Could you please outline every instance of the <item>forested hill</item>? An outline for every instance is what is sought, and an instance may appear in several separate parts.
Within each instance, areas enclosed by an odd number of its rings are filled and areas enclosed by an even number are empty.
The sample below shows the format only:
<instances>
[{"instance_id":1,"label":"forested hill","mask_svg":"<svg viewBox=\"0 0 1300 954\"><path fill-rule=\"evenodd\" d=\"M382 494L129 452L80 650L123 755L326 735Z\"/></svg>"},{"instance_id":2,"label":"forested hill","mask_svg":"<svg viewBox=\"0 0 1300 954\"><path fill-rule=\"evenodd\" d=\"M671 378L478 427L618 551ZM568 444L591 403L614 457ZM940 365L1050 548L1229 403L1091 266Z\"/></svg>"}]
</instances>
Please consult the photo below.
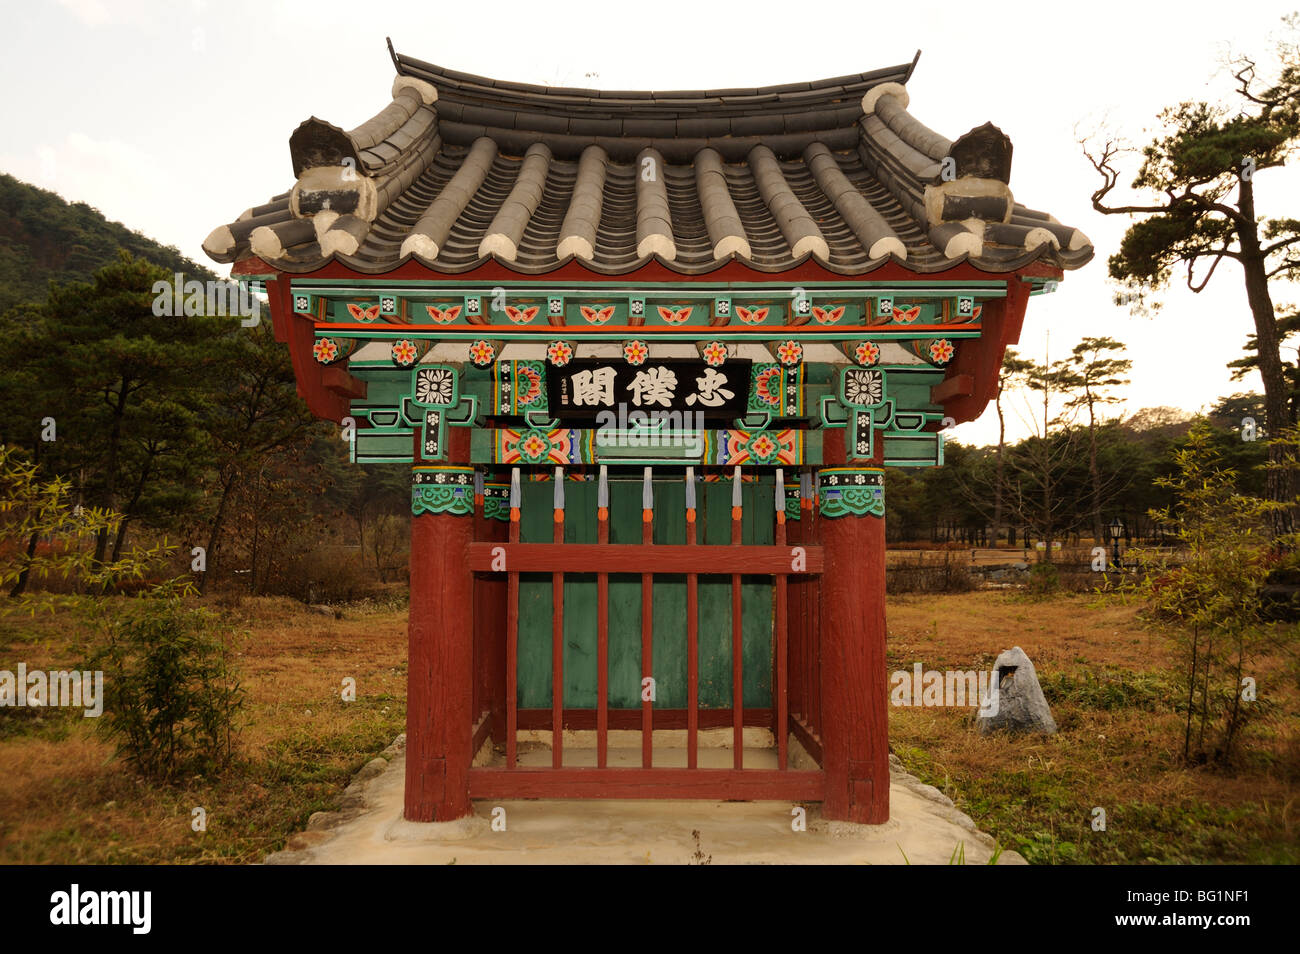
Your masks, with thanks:
<instances>
[{"instance_id":1,"label":"forested hill","mask_svg":"<svg viewBox=\"0 0 1300 954\"><path fill-rule=\"evenodd\" d=\"M121 249L175 272L205 280L215 277L210 270L194 264L173 247L167 247L119 223L106 219L99 211L82 202L69 203L55 193L28 184L0 172L0 314L22 302L44 302L49 282L89 281L96 270L116 260Z\"/></svg>"}]
</instances>

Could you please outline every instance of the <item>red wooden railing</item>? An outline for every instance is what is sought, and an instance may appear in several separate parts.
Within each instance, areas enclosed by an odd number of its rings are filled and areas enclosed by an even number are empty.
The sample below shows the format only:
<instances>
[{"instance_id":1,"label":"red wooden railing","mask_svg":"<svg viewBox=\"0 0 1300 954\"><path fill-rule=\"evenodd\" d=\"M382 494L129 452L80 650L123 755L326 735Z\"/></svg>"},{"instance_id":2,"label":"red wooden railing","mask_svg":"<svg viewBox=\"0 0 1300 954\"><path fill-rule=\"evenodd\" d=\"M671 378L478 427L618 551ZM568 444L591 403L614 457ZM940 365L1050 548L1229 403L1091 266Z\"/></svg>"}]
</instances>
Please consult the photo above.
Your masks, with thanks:
<instances>
[{"instance_id":1,"label":"red wooden railing","mask_svg":"<svg viewBox=\"0 0 1300 954\"><path fill-rule=\"evenodd\" d=\"M661 797L821 799L825 778L820 771L789 771L787 736L792 731L813 758L821 762L817 620L817 589L824 562L806 492L798 528L788 533L782 476L778 471L773 545L743 545L739 467L734 473L731 544L709 545L698 543L693 468L687 468L686 544L653 544L654 514L650 467L644 474L642 543L610 545L607 474L602 466L597 505L597 544L564 544L563 469L555 470L553 543L520 543L519 469L512 471L509 532L505 542L479 537L469 546L469 566L484 581L506 577L504 634L490 611L476 628L476 644L505 638L502 691L476 690L476 710L504 703L505 768L471 768L470 797ZM608 766L608 736L611 726L608 687L608 586L610 573L640 574L642 586L641 669L643 679L653 678L653 586L655 574L686 575L687 705L686 711L657 709L643 692L639 722L642 756L640 768ZM563 709L564 577L566 573L595 573L597 581L597 694L594 722L597 755L595 768L563 765L563 730L591 728L592 711ZM522 573L551 573L553 583L552 710L519 710L518 695L519 580ZM731 710L699 709L698 582L701 574L731 577L733 698ZM773 581L773 708L744 709L742 576L769 575ZM704 770L697 765L700 728L728 724L733 728L733 768ZM744 726L762 725L773 729L777 750L777 769L744 769ZM551 767L520 767L516 753L519 728L544 728L548 721L552 736ZM656 727L687 729L687 768L654 767L653 734ZM636 727L635 710L614 710L614 728ZM496 720L486 712L475 729L475 752ZM494 653L476 645L476 657L492 658ZM491 665L477 669L491 677Z\"/></svg>"}]
</instances>

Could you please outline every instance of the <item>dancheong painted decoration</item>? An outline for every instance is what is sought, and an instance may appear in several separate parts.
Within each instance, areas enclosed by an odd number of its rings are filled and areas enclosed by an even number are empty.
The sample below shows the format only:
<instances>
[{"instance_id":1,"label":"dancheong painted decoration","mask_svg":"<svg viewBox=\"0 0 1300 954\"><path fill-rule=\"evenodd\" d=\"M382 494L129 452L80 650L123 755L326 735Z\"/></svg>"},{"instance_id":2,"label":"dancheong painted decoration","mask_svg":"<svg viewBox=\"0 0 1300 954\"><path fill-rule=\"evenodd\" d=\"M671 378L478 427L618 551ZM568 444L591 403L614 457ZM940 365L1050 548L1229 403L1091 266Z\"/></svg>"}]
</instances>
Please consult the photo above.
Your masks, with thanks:
<instances>
[{"instance_id":1,"label":"dancheong painted decoration","mask_svg":"<svg viewBox=\"0 0 1300 954\"><path fill-rule=\"evenodd\" d=\"M212 231L204 248L243 281L265 283L277 337L290 348L300 393L320 418L355 424L354 460L413 467L406 818L425 822L467 815L473 798L668 797L821 801L826 817L872 823L888 819L883 523L888 469L942 465L944 427L976 418L992 397L1005 348L1018 340L1027 304L1094 255L1087 237L1012 195L1010 140L988 123L950 141L912 117L906 85L917 63L772 88L650 93L550 88L467 75L394 53L391 103L351 131L311 118L290 135L291 187ZM518 747L520 731L550 731L549 758ZM731 749L702 748L701 729L730 728ZM639 753L610 745L615 729L640 729ZM675 758L655 730L685 730L686 751ZM595 749L564 748L564 730L594 732ZM769 730L770 749L744 748L744 731Z\"/></svg>"}]
</instances>

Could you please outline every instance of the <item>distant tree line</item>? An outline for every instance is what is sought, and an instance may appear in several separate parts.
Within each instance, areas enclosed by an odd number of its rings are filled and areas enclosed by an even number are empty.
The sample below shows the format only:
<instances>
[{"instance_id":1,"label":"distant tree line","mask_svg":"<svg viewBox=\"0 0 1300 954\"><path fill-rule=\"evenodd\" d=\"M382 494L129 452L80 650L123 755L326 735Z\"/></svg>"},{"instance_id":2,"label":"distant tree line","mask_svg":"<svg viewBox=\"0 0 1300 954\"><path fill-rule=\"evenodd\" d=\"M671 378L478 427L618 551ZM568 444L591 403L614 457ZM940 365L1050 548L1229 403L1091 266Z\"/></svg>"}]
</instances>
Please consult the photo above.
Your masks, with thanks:
<instances>
[{"instance_id":1,"label":"distant tree line","mask_svg":"<svg viewBox=\"0 0 1300 954\"><path fill-rule=\"evenodd\" d=\"M1052 421L1047 435L1035 434L1013 443L978 448L949 442L943 467L923 470L891 470L887 480L887 534L890 542L958 543L973 546L1045 544L1043 552L1049 560L1053 541L1069 546L1109 545L1109 526L1119 520L1123 544L1168 542L1169 529L1148 514L1174 505L1172 492L1157 483L1175 472L1177 455L1188 446L1189 434L1198 421L1209 426L1211 443L1223 464L1235 470L1240 493L1265 495L1268 448L1262 426L1243 425L1243 420L1264 421L1264 398L1257 394L1239 394L1220 400L1206 415L1194 415L1173 407L1149 408L1101 422ZM1015 375L1014 359L1003 373Z\"/></svg>"},{"instance_id":2,"label":"distant tree line","mask_svg":"<svg viewBox=\"0 0 1300 954\"><path fill-rule=\"evenodd\" d=\"M94 272L93 280L51 284L44 302L14 306L0 316L0 430L0 440L50 475L68 479L73 505L109 510L123 519L96 532L93 559L99 565L119 559L133 534L168 535L190 561L193 548L201 548L198 587L206 590L211 580L235 580L249 592L283 591L324 597L342 571L320 553L332 546L352 565L366 564L381 577L394 577L403 527L396 526L410 510L406 467L361 468L351 463L336 425L315 421L297 392L287 347L275 341L269 317L245 328L238 317L154 315L154 283L173 280L168 268L122 253L117 261ZM34 557L42 542L34 534L21 545ZM25 577L10 589L17 596L26 584Z\"/></svg>"}]
</instances>

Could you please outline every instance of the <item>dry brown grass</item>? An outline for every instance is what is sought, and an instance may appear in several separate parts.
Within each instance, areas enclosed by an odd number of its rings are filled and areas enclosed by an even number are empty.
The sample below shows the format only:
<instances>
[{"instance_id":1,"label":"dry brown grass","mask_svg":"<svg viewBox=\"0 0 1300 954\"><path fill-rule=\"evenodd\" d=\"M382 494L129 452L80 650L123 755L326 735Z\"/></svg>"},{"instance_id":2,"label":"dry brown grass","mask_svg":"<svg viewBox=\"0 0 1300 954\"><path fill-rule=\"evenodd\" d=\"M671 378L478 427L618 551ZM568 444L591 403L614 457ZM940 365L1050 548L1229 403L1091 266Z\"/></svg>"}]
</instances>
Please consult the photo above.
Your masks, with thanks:
<instances>
[{"instance_id":1,"label":"dry brown grass","mask_svg":"<svg viewBox=\"0 0 1300 954\"><path fill-rule=\"evenodd\" d=\"M911 770L944 790L986 830L1037 862L1294 862L1300 859L1300 807L1296 784L1300 771L1300 702L1281 655L1262 659L1256 669L1280 709L1255 729L1233 774L1181 764L1183 718L1177 711L1170 652L1164 639L1140 626L1135 607L1087 596L1062 596L1040 601L988 591L971 594L892 598L889 603L889 670L908 669L918 660L926 669L987 670L999 651L1019 644L1034 662L1061 731L1050 738L977 734L970 709L895 707L890 712L891 746ZM1092 831L1093 808L1107 811L1106 832Z\"/></svg>"},{"instance_id":2,"label":"dry brown grass","mask_svg":"<svg viewBox=\"0 0 1300 954\"><path fill-rule=\"evenodd\" d=\"M0 709L0 863L123 863L255 861L282 846L288 835L302 828L312 811L333 809L350 775L389 743L404 726L406 631L404 609L348 609L340 620L320 615L289 599L267 598L233 602L226 606L239 627L247 632L235 651L240 678L247 694L243 713L239 763L217 781L196 778L174 786L147 783L126 773L92 721L62 710ZM21 659L30 667L74 668L86 629L64 613L51 619L10 619L0 624L0 668L13 670ZM344 676L356 678L357 702L343 703L340 690ZM207 832L191 831L192 808L203 807L207 814Z\"/></svg>"},{"instance_id":3,"label":"dry brown grass","mask_svg":"<svg viewBox=\"0 0 1300 954\"><path fill-rule=\"evenodd\" d=\"M1182 723L1172 697L1171 659L1163 640L1140 627L1132 607L1083 595L1040 600L987 592L889 598L888 668L986 669L1000 649L1021 645L1037 666L1062 732L1050 738L979 737L966 710L895 708L890 711L892 746L912 771L942 788L986 830L1035 861L1300 861L1300 804L1296 798L1300 705L1279 657L1262 660L1260 685L1281 698L1281 713L1255 729L1236 775L1188 768L1179 763ZM236 657L247 694L240 764L218 782L195 779L171 787L147 784L127 774L89 720L57 710L0 709L0 863L249 862L279 848L313 811L332 810L351 775L402 731L405 715L406 614L404 607L345 610L342 620L319 614L287 599L228 600L225 607L247 632ZM86 630L69 615L0 622L0 667L74 667ZM208 832L190 830L191 809L199 805L208 811ZM357 679L358 702L340 701L343 677ZM1092 808L1107 808L1108 831L1091 831Z\"/></svg>"}]
</instances>

